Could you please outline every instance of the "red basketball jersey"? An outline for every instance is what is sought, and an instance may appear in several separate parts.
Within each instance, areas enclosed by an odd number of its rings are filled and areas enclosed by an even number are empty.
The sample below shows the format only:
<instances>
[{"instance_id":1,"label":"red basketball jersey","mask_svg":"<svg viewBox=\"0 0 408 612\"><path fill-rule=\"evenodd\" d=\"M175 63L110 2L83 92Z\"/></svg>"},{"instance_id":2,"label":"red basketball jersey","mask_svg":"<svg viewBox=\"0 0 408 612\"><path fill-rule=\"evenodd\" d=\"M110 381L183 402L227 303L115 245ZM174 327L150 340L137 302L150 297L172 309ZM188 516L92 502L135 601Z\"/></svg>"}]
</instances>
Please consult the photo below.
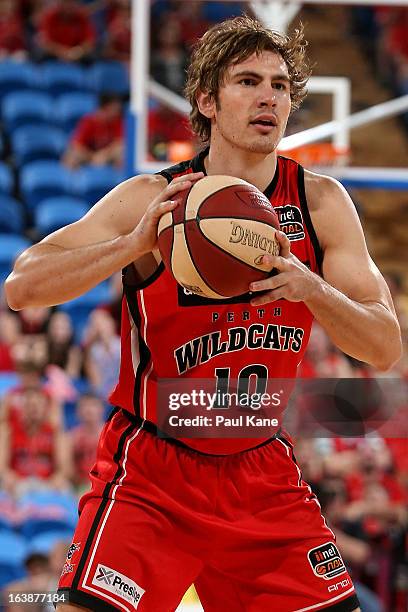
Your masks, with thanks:
<instances>
[{"instance_id":1,"label":"red basketball jersey","mask_svg":"<svg viewBox=\"0 0 408 612\"><path fill-rule=\"evenodd\" d=\"M193 295L178 284L161 263L152 276L140 284L135 281L133 264L123 271L124 291L121 334L122 341L121 366L118 384L109 398L111 402L136 415L143 427L152 429L157 426L158 386L163 379L214 379L214 385L222 372L235 381L244 370L247 374L262 372L267 379L294 379L309 338L313 317L304 303L279 300L260 307L251 307L249 294L227 300L212 300ZM293 160L278 156L275 176L265 192L278 214L281 228L291 241L291 252L313 271L319 273L322 254L312 225L305 195L303 168ZM240 451L259 445L263 440L251 438L188 438L182 442L201 452L213 454L227 454ZM203 161L209 150L205 150L192 160L180 163L160 173L169 181L181 175L205 170Z\"/></svg>"}]
</instances>

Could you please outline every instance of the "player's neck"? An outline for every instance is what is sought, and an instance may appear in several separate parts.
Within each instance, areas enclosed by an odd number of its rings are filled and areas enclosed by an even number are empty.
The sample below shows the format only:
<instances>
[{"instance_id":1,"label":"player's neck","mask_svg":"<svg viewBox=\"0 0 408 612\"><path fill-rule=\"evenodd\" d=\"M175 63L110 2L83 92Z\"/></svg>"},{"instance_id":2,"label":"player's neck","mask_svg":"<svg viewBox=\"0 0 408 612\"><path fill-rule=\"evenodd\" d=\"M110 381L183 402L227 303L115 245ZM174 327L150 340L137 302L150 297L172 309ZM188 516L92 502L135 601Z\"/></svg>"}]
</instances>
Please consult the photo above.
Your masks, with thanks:
<instances>
[{"instance_id":1,"label":"player's neck","mask_svg":"<svg viewBox=\"0 0 408 612\"><path fill-rule=\"evenodd\" d=\"M204 163L207 174L212 175L220 174L238 177L251 183L263 192L271 182L275 174L277 159L277 154L275 150L270 155L252 153L235 148L221 147L212 142L210 148L208 156L205 158Z\"/></svg>"}]
</instances>

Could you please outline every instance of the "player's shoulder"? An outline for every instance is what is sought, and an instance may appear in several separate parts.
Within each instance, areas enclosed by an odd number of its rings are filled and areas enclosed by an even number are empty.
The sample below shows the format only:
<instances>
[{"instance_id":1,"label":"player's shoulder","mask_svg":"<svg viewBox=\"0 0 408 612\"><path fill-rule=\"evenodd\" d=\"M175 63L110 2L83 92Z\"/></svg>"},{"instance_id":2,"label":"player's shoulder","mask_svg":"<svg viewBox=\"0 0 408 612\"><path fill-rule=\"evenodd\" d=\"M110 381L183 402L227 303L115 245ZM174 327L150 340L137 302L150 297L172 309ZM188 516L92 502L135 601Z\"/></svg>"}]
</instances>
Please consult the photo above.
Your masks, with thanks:
<instances>
[{"instance_id":1,"label":"player's shoulder","mask_svg":"<svg viewBox=\"0 0 408 612\"><path fill-rule=\"evenodd\" d=\"M123 181L122 185L126 185L131 188L140 189L147 189L162 188L166 183L166 179L160 174L140 174L131 177Z\"/></svg>"},{"instance_id":2,"label":"player's shoulder","mask_svg":"<svg viewBox=\"0 0 408 612\"><path fill-rule=\"evenodd\" d=\"M333 241L333 236L347 235L353 227L356 228L359 224L358 218L354 204L343 185L339 181L332 177L307 170L305 170L305 189L308 208L311 214L312 221L320 244L323 250Z\"/></svg>"},{"instance_id":3,"label":"player's shoulder","mask_svg":"<svg viewBox=\"0 0 408 612\"><path fill-rule=\"evenodd\" d=\"M167 183L166 179L160 175L141 174L129 178L119 184L116 188L117 195L119 193L135 196L142 199L145 197L150 199L155 197L166 187Z\"/></svg>"},{"instance_id":4,"label":"player's shoulder","mask_svg":"<svg viewBox=\"0 0 408 612\"><path fill-rule=\"evenodd\" d=\"M309 207L312 211L323 207L330 206L348 199L347 193L342 184L336 179L330 176L306 170L304 172L305 189Z\"/></svg>"}]
</instances>

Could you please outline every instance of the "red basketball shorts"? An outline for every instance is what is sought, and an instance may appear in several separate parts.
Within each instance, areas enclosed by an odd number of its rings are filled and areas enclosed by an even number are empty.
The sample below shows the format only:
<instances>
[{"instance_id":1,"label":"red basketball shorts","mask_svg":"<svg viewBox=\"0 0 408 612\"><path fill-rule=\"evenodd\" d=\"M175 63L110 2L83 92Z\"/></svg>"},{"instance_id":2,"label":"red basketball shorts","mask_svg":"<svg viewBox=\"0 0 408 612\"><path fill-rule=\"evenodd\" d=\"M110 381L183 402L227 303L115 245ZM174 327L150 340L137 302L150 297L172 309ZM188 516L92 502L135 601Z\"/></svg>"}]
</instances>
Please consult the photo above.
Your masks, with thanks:
<instances>
[{"instance_id":1,"label":"red basketball shorts","mask_svg":"<svg viewBox=\"0 0 408 612\"><path fill-rule=\"evenodd\" d=\"M174 612L188 587L194 582L205 612L290 612L328 609L334 612L350 612L359 606L351 580L336 546L333 534L325 523L315 496L303 481L293 457L291 444L283 439L276 439L258 448L228 456L208 456L162 439L144 430L123 411L117 411L105 426L101 436L95 465L91 473L92 490L81 498L79 522L60 578L59 591L71 602L97 612L113 611Z\"/></svg>"}]
</instances>

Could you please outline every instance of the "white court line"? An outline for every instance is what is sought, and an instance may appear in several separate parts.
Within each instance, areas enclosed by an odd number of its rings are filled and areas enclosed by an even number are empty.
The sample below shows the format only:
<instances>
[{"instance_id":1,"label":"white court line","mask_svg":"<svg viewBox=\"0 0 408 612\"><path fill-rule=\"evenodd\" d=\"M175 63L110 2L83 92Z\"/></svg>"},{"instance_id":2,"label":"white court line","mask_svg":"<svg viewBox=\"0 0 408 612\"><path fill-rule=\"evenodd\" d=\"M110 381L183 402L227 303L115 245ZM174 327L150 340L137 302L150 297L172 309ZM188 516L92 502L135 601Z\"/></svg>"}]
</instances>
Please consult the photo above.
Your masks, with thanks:
<instances>
[{"instance_id":1,"label":"white court line","mask_svg":"<svg viewBox=\"0 0 408 612\"><path fill-rule=\"evenodd\" d=\"M197 603L189 604L182 604L184 603L180 604L176 610L176 612L204 612L204 611L201 605Z\"/></svg>"}]
</instances>

